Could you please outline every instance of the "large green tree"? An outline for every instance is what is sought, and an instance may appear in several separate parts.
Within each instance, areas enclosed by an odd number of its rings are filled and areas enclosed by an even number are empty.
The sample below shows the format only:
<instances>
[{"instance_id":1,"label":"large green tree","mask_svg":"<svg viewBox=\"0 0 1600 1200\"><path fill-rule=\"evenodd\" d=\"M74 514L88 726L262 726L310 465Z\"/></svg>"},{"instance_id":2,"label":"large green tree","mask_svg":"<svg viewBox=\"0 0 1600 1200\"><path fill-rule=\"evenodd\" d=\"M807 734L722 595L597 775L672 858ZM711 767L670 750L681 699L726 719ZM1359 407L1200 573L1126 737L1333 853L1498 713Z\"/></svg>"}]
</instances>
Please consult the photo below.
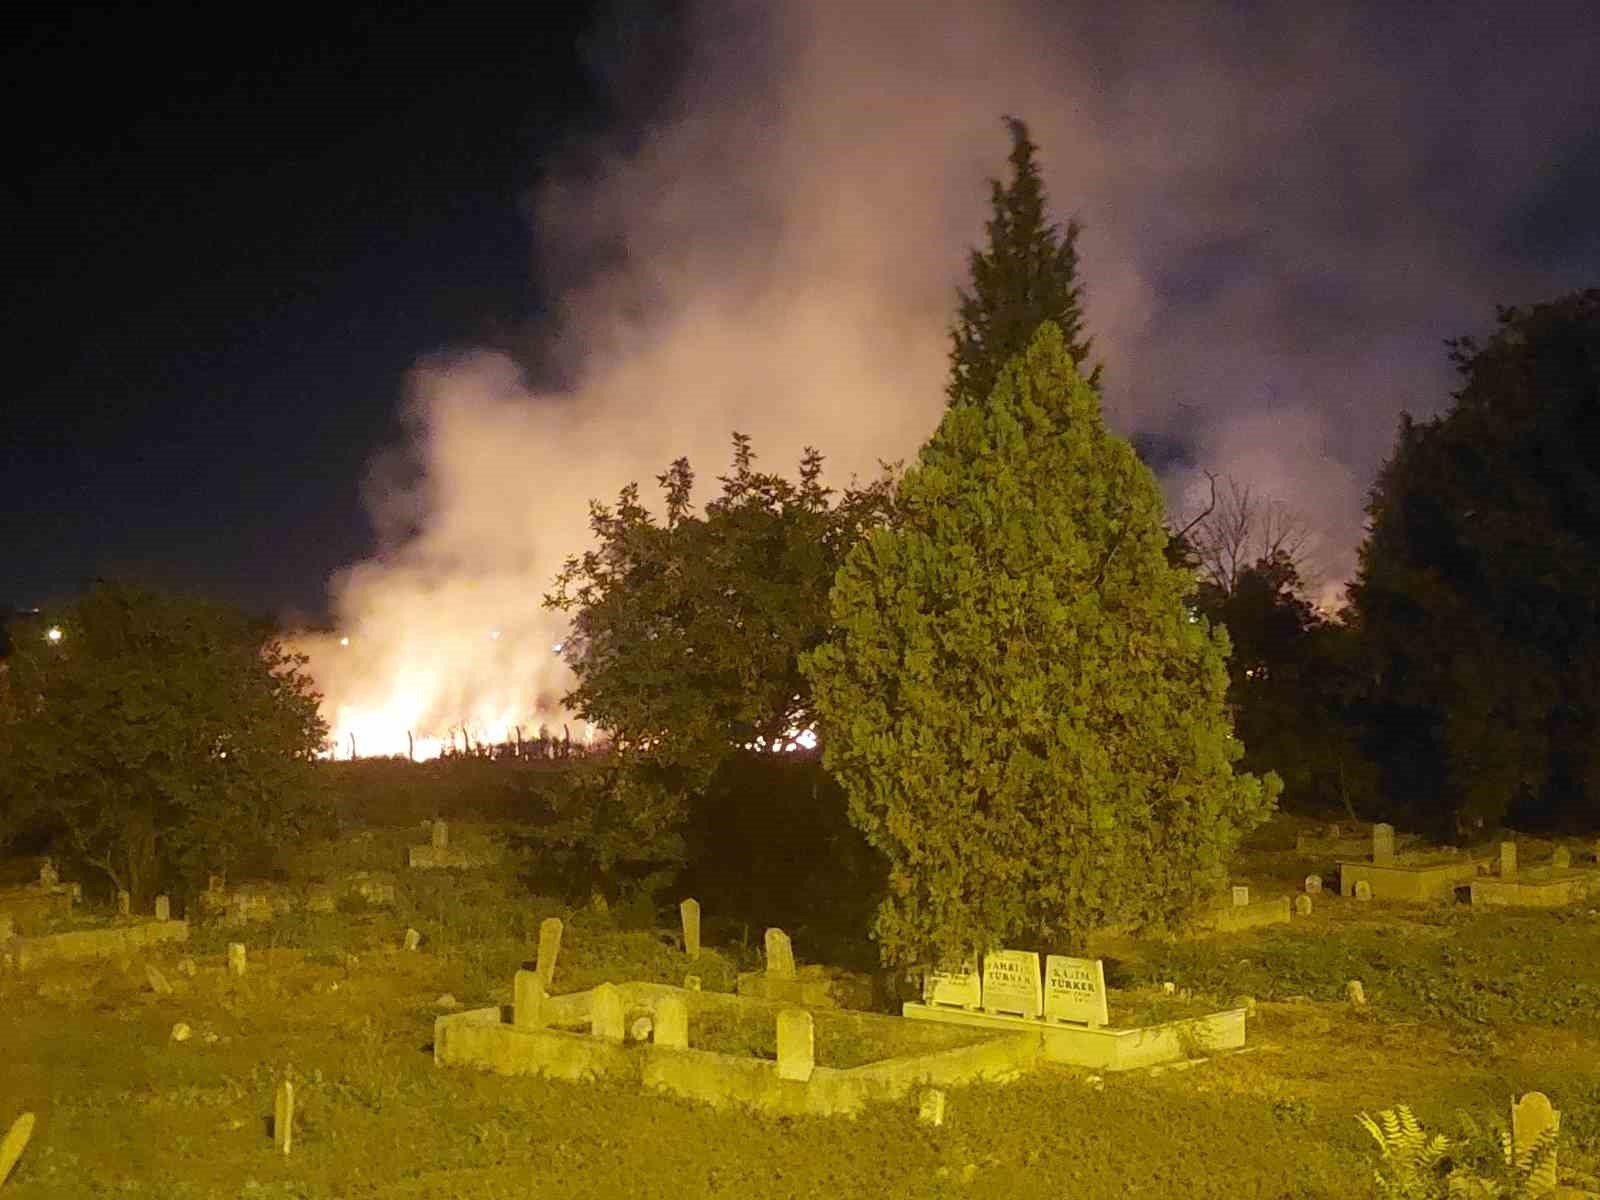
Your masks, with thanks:
<instances>
[{"instance_id":1,"label":"large green tree","mask_svg":"<svg viewBox=\"0 0 1600 1200\"><path fill-rule=\"evenodd\" d=\"M1022 357L1008 365L988 402L951 407L899 487L896 525L873 531L849 554L832 593L834 636L801 664L813 683L826 763L847 789L854 820L890 861L889 889L875 926L886 962L956 961L1021 938L1078 947L1091 929L1109 922L1172 923L1221 883L1237 840L1270 811L1279 783L1234 773L1239 750L1225 706L1227 639L1185 608L1193 576L1169 564L1160 490L1129 444L1106 430L1095 390L1079 375L1061 330L1046 322Z\"/></svg>"},{"instance_id":2,"label":"large green tree","mask_svg":"<svg viewBox=\"0 0 1600 1200\"><path fill-rule=\"evenodd\" d=\"M1012 141L1010 181L991 180L992 213L987 225L988 245L969 254L970 289L959 292L958 320L952 330L951 377L947 389L949 404L987 401L1006 362L1024 351L1041 322L1052 321L1062 332L1069 355L1084 370L1091 348L1082 313L1083 288L1077 277L1079 224L1070 220L1064 230L1050 220L1036 157L1037 149L1023 120L1006 118ZM1097 364L1089 376L1090 385L1099 387L1101 369Z\"/></svg>"},{"instance_id":3,"label":"large green tree","mask_svg":"<svg viewBox=\"0 0 1600 1200\"><path fill-rule=\"evenodd\" d=\"M1403 417L1395 449L1373 488L1358 577L1351 590L1354 613L1369 655L1374 711L1371 745L1385 772L1396 815L1447 836L1507 820L1528 824L1600 825L1600 291L1592 290L1533 307L1500 309L1497 329L1486 342L1465 338L1450 344L1464 382L1447 413L1426 422Z\"/></svg>"},{"instance_id":4,"label":"large green tree","mask_svg":"<svg viewBox=\"0 0 1600 1200\"><path fill-rule=\"evenodd\" d=\"M221 606L113 585L98 585L73 607L18 635L0 690L0 797L16 822L59 831L73 852L141 903L167 884L266 860L274 849L303 835L324 816L313 764L327 733L303 658L291 654L262 626Z\"/></svg>"}]
</instances>

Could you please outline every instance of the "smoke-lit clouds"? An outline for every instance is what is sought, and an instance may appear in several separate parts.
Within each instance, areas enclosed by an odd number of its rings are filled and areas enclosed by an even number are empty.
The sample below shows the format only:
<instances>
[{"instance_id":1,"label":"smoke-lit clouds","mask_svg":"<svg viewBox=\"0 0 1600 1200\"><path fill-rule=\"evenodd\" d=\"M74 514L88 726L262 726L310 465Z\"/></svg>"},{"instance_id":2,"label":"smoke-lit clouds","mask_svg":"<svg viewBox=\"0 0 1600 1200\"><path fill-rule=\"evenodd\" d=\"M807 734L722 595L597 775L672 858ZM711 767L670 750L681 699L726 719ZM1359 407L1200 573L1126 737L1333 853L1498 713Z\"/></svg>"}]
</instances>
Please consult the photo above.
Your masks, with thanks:
<instances>
[{"instance_id":1,"label":"smoke-lit clouds","mask_svg":"<svg viewBox=\"0 0 1600 1200\"><path fill-rule=\"evenodd\" d=\"M352 568L333 588L347 648L312 645L335 724L355 729L362 754L404 745L404 730L536 721L567 683L550 649L565 623L537 606L565 555L583 547L587 504L687 453L707 485L726 462L729 431L750 432L765 464L789 468L807 443L827 453L835 481L914 454L942 413L947 333L968 247L983 238L988 176L1004 173L1005 112L1030 121L1055 213L1080 218L1088 320L1105 373L1112 426L1166 444L1168 494L1177 508L1193 505L1202 468L1234 475L1306 514L1321 535L1319 566L1335 586L1351 571L1365 489L1390 444L1400 408L1428 414L1445 404L1451 380L1440 339L1486 325L1495 303L1538 299L1584 282L1556 256L1523 254L1518 226L1586 127L1584 10L1519 13L1515 29L1484 26L1501 8L1451 12L1448 28L1409 27L1387 10L1180 6L828 3L701 5L689 23L681 90L632 151L542 189L531 205L542 268L570 280L560 344L545 353L577 382L570 395L537 395L507 357L473 351L419 367L412 399L420 480L396 489L392 470L375 475L390 544L380 560Z\"/></svg>"}]
</instances>

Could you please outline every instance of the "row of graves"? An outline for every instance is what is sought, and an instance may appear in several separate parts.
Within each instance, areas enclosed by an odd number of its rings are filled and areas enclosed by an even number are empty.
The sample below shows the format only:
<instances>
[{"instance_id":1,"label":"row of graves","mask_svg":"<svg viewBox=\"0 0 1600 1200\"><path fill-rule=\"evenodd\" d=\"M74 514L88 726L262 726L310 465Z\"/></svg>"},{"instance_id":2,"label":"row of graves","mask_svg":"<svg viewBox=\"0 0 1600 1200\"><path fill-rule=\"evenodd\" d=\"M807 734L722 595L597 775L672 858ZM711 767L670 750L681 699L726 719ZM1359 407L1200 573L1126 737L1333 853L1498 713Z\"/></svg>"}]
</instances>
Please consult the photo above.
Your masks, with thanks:
<instances>
[{"instance_id":1,"label":"row of graves","mask_svg":"<svg viewBox=\"0 0 1600 1200\"><path fill-rule=\"evenodd\" d=\"M1340 894L1360 900L1384 900L1422 903L1454 899L1465 890L1473 906L1557 907L1600 894L1600 840L1580 863L1567 846L1556 846L1548 862L1522 867L1516 841L1500 842L1496 857L1466 854L1453 847L1431 850L1417 848L1400 853L1394 826L1382 823L1373 826L1368 857L1339 862Z\"/></svg>"},{"instance_id":2,"label":"row of graves","mask_svg":"<svg viewBox=\"0 0 1600 1200\"><path fill-rule=\"evenodd\" d=\"M128 955L160 943L186 941L190 933L186 922L173 919L170 900L164 895L155 897L152 914L134 914L130 895L125 889L117 891L115 914L110 917L81 911L82 889L79 883L62 881L52 858L39 859L37 878L29 883L0 890L0 970L26 970L47 962L95 959Z\"/></svg>"}]
</instances>

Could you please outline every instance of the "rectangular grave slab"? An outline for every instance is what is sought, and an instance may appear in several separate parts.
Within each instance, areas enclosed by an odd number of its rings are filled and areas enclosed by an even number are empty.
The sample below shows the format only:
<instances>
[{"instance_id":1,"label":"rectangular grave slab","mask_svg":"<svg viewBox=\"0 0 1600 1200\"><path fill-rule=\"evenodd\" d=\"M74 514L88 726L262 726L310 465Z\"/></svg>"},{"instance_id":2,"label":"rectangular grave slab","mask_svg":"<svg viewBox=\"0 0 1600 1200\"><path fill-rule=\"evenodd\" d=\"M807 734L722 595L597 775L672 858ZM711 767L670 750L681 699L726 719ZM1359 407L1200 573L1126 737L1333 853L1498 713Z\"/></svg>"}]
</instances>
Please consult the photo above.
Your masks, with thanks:
<instances>
[{"instance_id":1,"label":"rectangular grave slab","mask_svg":"<svg viewBox=\"0 0 1600 1200\"><path fill-rule=\"evenodd\" d=\"M982 1004L986 1012L1036 1018L1043 1014L1039 955L1034 951L1000 950L986 955L983 960Z\"/></svg>"},{"instance_id":2,"label":"rectangular grave slab","mask_svg":"<svg viewBox=\"0 0 1600 1200\"><path fill-rule=\"evenodd\" d=\"M1365 881L1371 888L1373 898L1377 900L1422 903L1454 898L1456 886L1471 882L1479 873L1479 861L1463 857L1449 862L1417 865L1383 865L1367 862L1340 863L1340 893L1346 897L1354 897L1357 882Z\"/></svg>"},{"instance_id":3,"label":"rectangular grave slab","mask_svg":"<svg viewBox=\"0 0 1600 1200\"><path fill-rule=\"evenodd\" d=\"M1474 907L1487 906L1554 908L1577 902L1592 896L1600 896L1600 872L1584 872L1543 879L1522 877L1510 879L1479 876L1471 882L1471 902Z\"/></svg>"}]
</instances>

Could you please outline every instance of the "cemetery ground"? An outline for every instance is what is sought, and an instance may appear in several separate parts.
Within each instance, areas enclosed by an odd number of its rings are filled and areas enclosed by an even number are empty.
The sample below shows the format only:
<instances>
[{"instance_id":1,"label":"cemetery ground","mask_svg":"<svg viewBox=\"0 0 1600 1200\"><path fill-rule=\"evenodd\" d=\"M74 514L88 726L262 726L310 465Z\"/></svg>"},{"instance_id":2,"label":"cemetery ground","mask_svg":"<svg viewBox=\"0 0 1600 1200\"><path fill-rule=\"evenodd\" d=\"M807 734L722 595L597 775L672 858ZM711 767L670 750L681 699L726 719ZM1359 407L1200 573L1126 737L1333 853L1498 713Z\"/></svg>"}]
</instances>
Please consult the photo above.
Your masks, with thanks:
<instances>
[{"instance_id":1,"label":"cemetery ground","mask_svg":"<svg viewBox=\"0 0 1600 1200\"><path fill-rule=\"evenodd\" d=\"M919 1124L916 1098L869 1107L857 1118L771 1118L608 1083L580 1084L435 1067L430 1050L434 1019L451 1005L510 1004L513 973L533 959L540 921L555 914L567 921L552 993L632 980L679 984L692 972L707 990L732 991L739 971L759 968L761 936L707 918L708 946L692 964L677 943L675 914L570 906L539 896L515 861L471 872L404 871L405 847L419 839L415 827L353 839L301 862L307 877L362 869L391 871L399 884L392 908L344 902L334 912L294 912L239 928L193 922L188 944L154 946L124 961L46 964L0 977L0 1128L26 1110L38 1114L31 1142L0 1195L8 1197L655 1197L1016 1196L1350 1197L1372 1195L1376 1147L1355 1116L1408 1103L1427 1126L1454 1133L1457 1110L1504 1122L1512 1096L1539 1089L1562 1111L1560 1169L1564 1184L1600 1189L1600 918L1588 902L1557 909L1472 911L1463 904L1401 905L1324 895L1289 924L1171 944L1119 942L1102 948L1109 984L1158 1017L1163 1005L1229 1007L1241 993L1256 999L1245 1052L1203 1057L1190 1067L1105 1074L1054 1065L1009 1083L950 1088L943 1126ZM1291 851L1296 823L1282 817L1260 833L1233 872L1256 895L1288 894L1316 867ZM275 1089L287 1074L297 1090L292 1153L275 1153L270 1128ZM845 1065L882 1051L842 1041L818 1020L818 1062ZM770 1034L721 1028L706 1034L771 1058ZM248 944L248 973L226 972L226 944ZM157 965L173 991L152 991L145 963ZM1348 980L1363 981L1366 1006L1346 1001ZM401 949L408 927L422 932L420 949Z\"/></svg>"}]
</instances>

